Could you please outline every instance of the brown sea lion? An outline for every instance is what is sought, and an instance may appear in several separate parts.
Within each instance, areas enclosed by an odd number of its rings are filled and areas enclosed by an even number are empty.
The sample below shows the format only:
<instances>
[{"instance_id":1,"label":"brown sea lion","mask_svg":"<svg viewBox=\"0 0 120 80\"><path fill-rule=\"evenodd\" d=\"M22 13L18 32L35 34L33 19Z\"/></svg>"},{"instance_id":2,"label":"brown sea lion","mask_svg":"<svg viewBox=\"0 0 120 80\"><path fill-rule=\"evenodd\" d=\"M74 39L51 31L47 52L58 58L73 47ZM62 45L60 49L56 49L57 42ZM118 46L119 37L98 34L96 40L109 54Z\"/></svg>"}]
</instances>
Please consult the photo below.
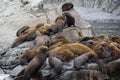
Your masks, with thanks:
<instances>
[{"instance_id":1,"label":"brown sea lion","mask_svg":"<svg viewBox=\"0 0 120 80\"><path fill-rule=\"evenodd\" d=\"M47 35L51 35L57 33L57 32L61 32L65 27L66 23L66 16L62 14L63 15L58 16L55 21L55 24L51 26L52 27L48 29L45 34Z\"/></svg>"},{"instance_id":2,"label":"brown sea lion","mask_svg":"<svg viewBox=\"0 0 120 80\"><path fill-rule=\"evenodd\" d=\"M30 41L34 40L37 36L36 32L36 28L30 28L28 29L20 35L20 36L16 38L11 47L12 48L16 47L17 46L26 41Z\"/></svg>"},{"instance_id":3,"label":"brown sea lion","mask_svg":"<svg viewBox=\"0 0 120 80\"><path fill-rule=\"evenodd\" d=\"M16 36L19 37L20 35L21 34L26 31L26 30L30 28L29 26L25 26L21 28L16 32Z\"/></svg>"},{"instance_id":4,"label":"brown sea lion","mask_svg":"<svg viewBox=\"0 0 120 80\"><path fill-rule=\"evenodd\" d=\"M82 44L78 43L71 43L69 44L65 44L61 46L51 50L47 53L49 53L49 55L55 56L60 59L60 60L65 61L69 60L75 56L73 55L78 55L79 56L88 52L92 52L92 53L94 56L93 60L94 59L98 59L98 56L97 55L93 50L86 46Z\"/></svg>"},{"instance_id":5,"label":"brown sea lion","mask_svg":"<svg viewBox=\"0 0 120 80\"><path fill-rule=\"evenodd\" d=\"M30 80L31 77L37 73L37 72L43 65L46 60L47 56L46 50L47 52L48 48L45 46L41 46L41 51L40 49L39 54L36 54L36 55L29 63L26 68L24 72L23 78L25 79L23 80Z\"/></svg>"}]
</instances>

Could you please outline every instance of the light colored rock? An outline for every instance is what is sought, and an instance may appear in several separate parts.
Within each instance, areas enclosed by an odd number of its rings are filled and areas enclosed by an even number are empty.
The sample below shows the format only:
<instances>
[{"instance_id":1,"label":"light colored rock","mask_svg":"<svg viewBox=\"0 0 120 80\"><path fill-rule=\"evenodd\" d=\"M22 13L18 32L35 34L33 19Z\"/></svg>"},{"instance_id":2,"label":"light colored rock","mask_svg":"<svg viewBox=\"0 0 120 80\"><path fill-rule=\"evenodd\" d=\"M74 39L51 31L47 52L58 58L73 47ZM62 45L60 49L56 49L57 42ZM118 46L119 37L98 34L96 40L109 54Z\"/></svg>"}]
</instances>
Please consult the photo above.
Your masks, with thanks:
<instances>
[{"instance_id":1,"label":"light colored rock","mask_svg":"<svg viewBox=\"0 0 120 80\"><path fill-rule=\"evenodd\" d=\"M9 74L0 74L0 80L12 80L12 79Z\"/></svg>"},{"instance_id":2,"label":"light colored rock","mask_svg":"<svg viewBox=\"0 0 120 80\"><path fill-rule=\"evenodd\" d=\"M20 65L11 70L10 75L16 77L14 76L19 76L23 71L25 68L25 66L22 66Z\"/></svg>"},{"instance_id":3,"label":"light colored rock","mask_svg":"<svg viewBox=\"0 0 120 80\"><path fill-rule=\"evenodd\" d=\"M0 67L0 74L4 74L4 72Z\"/></svg>"}]
</instances>

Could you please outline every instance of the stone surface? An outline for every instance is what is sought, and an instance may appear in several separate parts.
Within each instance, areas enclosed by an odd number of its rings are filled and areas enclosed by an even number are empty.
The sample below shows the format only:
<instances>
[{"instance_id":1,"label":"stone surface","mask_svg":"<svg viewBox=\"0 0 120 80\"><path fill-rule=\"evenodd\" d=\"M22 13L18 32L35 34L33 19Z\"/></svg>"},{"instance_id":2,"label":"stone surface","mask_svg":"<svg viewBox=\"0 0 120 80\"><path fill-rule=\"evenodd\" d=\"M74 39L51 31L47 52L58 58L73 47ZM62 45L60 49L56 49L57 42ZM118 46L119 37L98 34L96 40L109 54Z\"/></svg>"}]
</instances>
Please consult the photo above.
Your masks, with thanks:
<instances>
[{"instance_id":1,"label":"stone surface","mask_svg":"<svg viewBox=\"0 0 120 80\"><path fill-rule=\"evenodd\" d=\"M25 68L25 66L22 66L20 65L11 70L10 75L13 76L18 76L22 73Z\"/></svg>"},{"instance_id":2,"label":"stone surface","mask_svg":"<svg viewBox=\"0 0 120 80\"><path fill-rule=\"evenodd\" d=\"M0 74L0 80L13 80L10 76L9 74Z\"/></svg>"},{"instance_id":3,"label":"stone surface","mask_svg":"<svg viewBox=\"0 0 120 80\"><path fill-rule=\"evenodd\" d=\"M23 69L23 66L18 65L20 56L26 51L32 48L32 42L26 42L22 44L15 48L11 49L10 47L16 37L16 31L22 27L26 25L33 27L37 24L42 22L45 23L50 23L54 22L55 18L62 13L61 12L60 6L67 0L44 0L45 4L41 3L40 4L40 0L19 0L0 0L1 5L0 6L0 53L0 67L6 71L6 73L8 73L14 76L17 76L18 78L19 72L20 74ZM76 4L75 9L74 11L74 9L70 11L72 15L76 18L76 26L80 26L77 28L81 28L79 30L74 28L72 28L64 29L62 33L53 36L61 35L65 35L70 41L71 42L76 42L81 36L79 35L79 31L83 32L83 35L86 36L93 36L93 34L91 28L92 28L90 24L85 21L84 19L94 21L94 20L97 21L102 20L103 22L105 21L118 22L119 16L117 15L120 15L120 11L119 0L88 0L90 1L86 0L69 0ZM64 63L63 68L64 66L63 73L57 76L54 75L56 75L54 71L55 70L48 70L50 69L49 64L42 70L43 76L45 76L49 80L50 76L49 78L50 74L52 79L53 80L77 80L81 78L81 80L89 79L91 75L92 76L94 76L90 79L92 80L93 77L99 76L99 71L97 64L93 63L88 64L88 70L83 70L75 71L73 67L73 61L69 61L71 62ZM111 74L110 76L114 73L119 75L119 70L120 64L119 60L118 60L107 64L106 66L108 73L112 73ZM0 74L0 80L2 79L8 80L12 80L8 77L10 77L10 75L6 74L1 70L1 72L3 75ZM117 80L117 78L111 77L111 79L116 80ZM87 7L87 9L83 8L80 8L80 6L85 7ZM109 12L110 14L102 12L101 11ZM76 9L79 13L75 12ZM89 9L90 7L95 9ZM98 8L101 10L96 10ZM77 9L76 6L79 6ZM93 75L90 73L94 73ZM57 4L57 7L53 7L56 6ZM81 14L82 16L78 15ZM55 76L56 77L53 77L51 76ZM21 1L22 1L24 2L22 3ZM52 6L52 7L49 6L53 5ZM98 80L103 80L101 79L100 79ZM117 72L118 70L118 73L115 72Z\"/></svg>"}]
</instances>

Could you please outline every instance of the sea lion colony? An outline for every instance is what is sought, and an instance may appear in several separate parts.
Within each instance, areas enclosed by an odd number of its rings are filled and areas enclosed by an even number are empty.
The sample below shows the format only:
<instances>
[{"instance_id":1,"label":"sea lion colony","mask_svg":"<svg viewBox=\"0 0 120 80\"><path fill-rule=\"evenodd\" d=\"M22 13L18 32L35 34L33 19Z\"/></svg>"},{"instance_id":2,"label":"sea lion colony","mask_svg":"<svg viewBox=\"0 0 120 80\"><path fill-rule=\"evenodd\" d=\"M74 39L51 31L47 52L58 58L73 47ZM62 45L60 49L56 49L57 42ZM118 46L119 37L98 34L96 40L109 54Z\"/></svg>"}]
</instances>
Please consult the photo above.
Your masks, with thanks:
<instances>
[{"instance_id":1,"label":"sea lion colony","mask_svg":"<svg viewBox=\"0 0 120 80\"><path fill-rule=\"evenodd\" d=\"M46 24L42 23L38 24L34 27L25 26L19 29L16 34L17 37L13 43L11 47L13 48L16 47L26 41L34 41L32 49L29 50L24 53L20 59L20 64L25 65L23 64L27 64L27 66L24 72L24 80L30 80L30 78L36 74L33 73L37 73L37 72L44 64L47 57L49 58L49 63L51 68L54 68L57 74L61 74L63 66L63 63L72 60L70 59L74 59L74 66L75 70L77 70L81 69L81 66L85 64L87 62L94 62L98 63L102 72L105 72L104 67L105 66L101 64L105 64L113 60L120 58L120 37L114 36L107 36L89 37L83 37L79 39L76 43L70 43L68 39L63 35L59 36L57 36L55 40L51 41L49 37L55 34L62 32L64 28L71 27L76 27L80 25L75 25L75 19L68 11L75 7L74 6L71 2L65 2L67 3L63 4L61 8L62 8L63 13L57 17L54 23L50 24ZM100 59L100 63L99 61Z\"/></svg>"}]
</instances>

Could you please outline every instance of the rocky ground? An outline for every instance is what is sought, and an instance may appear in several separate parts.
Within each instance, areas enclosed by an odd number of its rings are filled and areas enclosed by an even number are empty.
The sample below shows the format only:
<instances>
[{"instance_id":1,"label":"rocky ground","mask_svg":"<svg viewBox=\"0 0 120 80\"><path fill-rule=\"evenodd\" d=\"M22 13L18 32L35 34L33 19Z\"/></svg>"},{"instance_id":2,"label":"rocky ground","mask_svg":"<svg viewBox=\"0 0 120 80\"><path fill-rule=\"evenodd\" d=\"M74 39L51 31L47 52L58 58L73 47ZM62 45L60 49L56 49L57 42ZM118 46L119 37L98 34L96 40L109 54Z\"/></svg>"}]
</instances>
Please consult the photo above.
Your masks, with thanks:
<instances>
[{"instance_id":1,"label":"rocky ground","mask_svg":"<svg viewBox=\"0 0 120 80\"><path fill-rule=\"evenodd\" d=\"M52 2L48 0L41 1L39 0L0 0L1 5L0 6L0 80L12 80L14 79L10 77L12 76L16 76L20 75L24 68L24 66L18 65L20 55L26 51L27 50L31 48L32 40L31 42L27 42L21 45L16 48L10 48L12 44L16 37L16 31L22 27L26 25L31 26L31 27L41 22L46 23L50 23L54 22L55 18L61 13L60 7L65 1L66 0L62 0L58 2L58 0L55 0ZM111 11L110 9L105 9L106 12L101 11L102 8L98 9L91 7L92 8L87 8L86 4L82 2L82 3L78 8L79 4L76 3L80 1L75 0L74 4L75 3L76 4L75 9L78 11L82 18L93 24L93 21L105 22L109 22L110 20L110 24L112 22L118 23L118 27L119 25L120 16L119 11L116 10L110 13L105 13ZM63 74L59 76L60 79L65 80L70 80L70 76L72 77L71 80L76 78L76 76L80 74L80 72L73 71L75 72L68 71L73 67L72 63L73 63L72 61L68 64L71 66L64 67L69 69L66 71L65 75ZM71 33L66 34L67 31L71 30L71 28L62 33L65 34L68 36L72 35L72 32L73 34L76 38L74 39L76 39L79 37L76 30L73 29ZM45 76L52 74L45 70L41 71L44 75ZM72 37L72 40L70 41L74 41ZM65 76L66 77L61 77L61 76ZM115 63L119 63L119 61ZM84 72L84 71L86 72L86 70L82 71ZM96 74L98 74L97 71ZM119 6L118 9L119 10ZM91 63L90 65L92 65ZM88 73L84 73L86 74ZM88 72L89 74L89 71Z\"/></svg>"}]
</instances>

